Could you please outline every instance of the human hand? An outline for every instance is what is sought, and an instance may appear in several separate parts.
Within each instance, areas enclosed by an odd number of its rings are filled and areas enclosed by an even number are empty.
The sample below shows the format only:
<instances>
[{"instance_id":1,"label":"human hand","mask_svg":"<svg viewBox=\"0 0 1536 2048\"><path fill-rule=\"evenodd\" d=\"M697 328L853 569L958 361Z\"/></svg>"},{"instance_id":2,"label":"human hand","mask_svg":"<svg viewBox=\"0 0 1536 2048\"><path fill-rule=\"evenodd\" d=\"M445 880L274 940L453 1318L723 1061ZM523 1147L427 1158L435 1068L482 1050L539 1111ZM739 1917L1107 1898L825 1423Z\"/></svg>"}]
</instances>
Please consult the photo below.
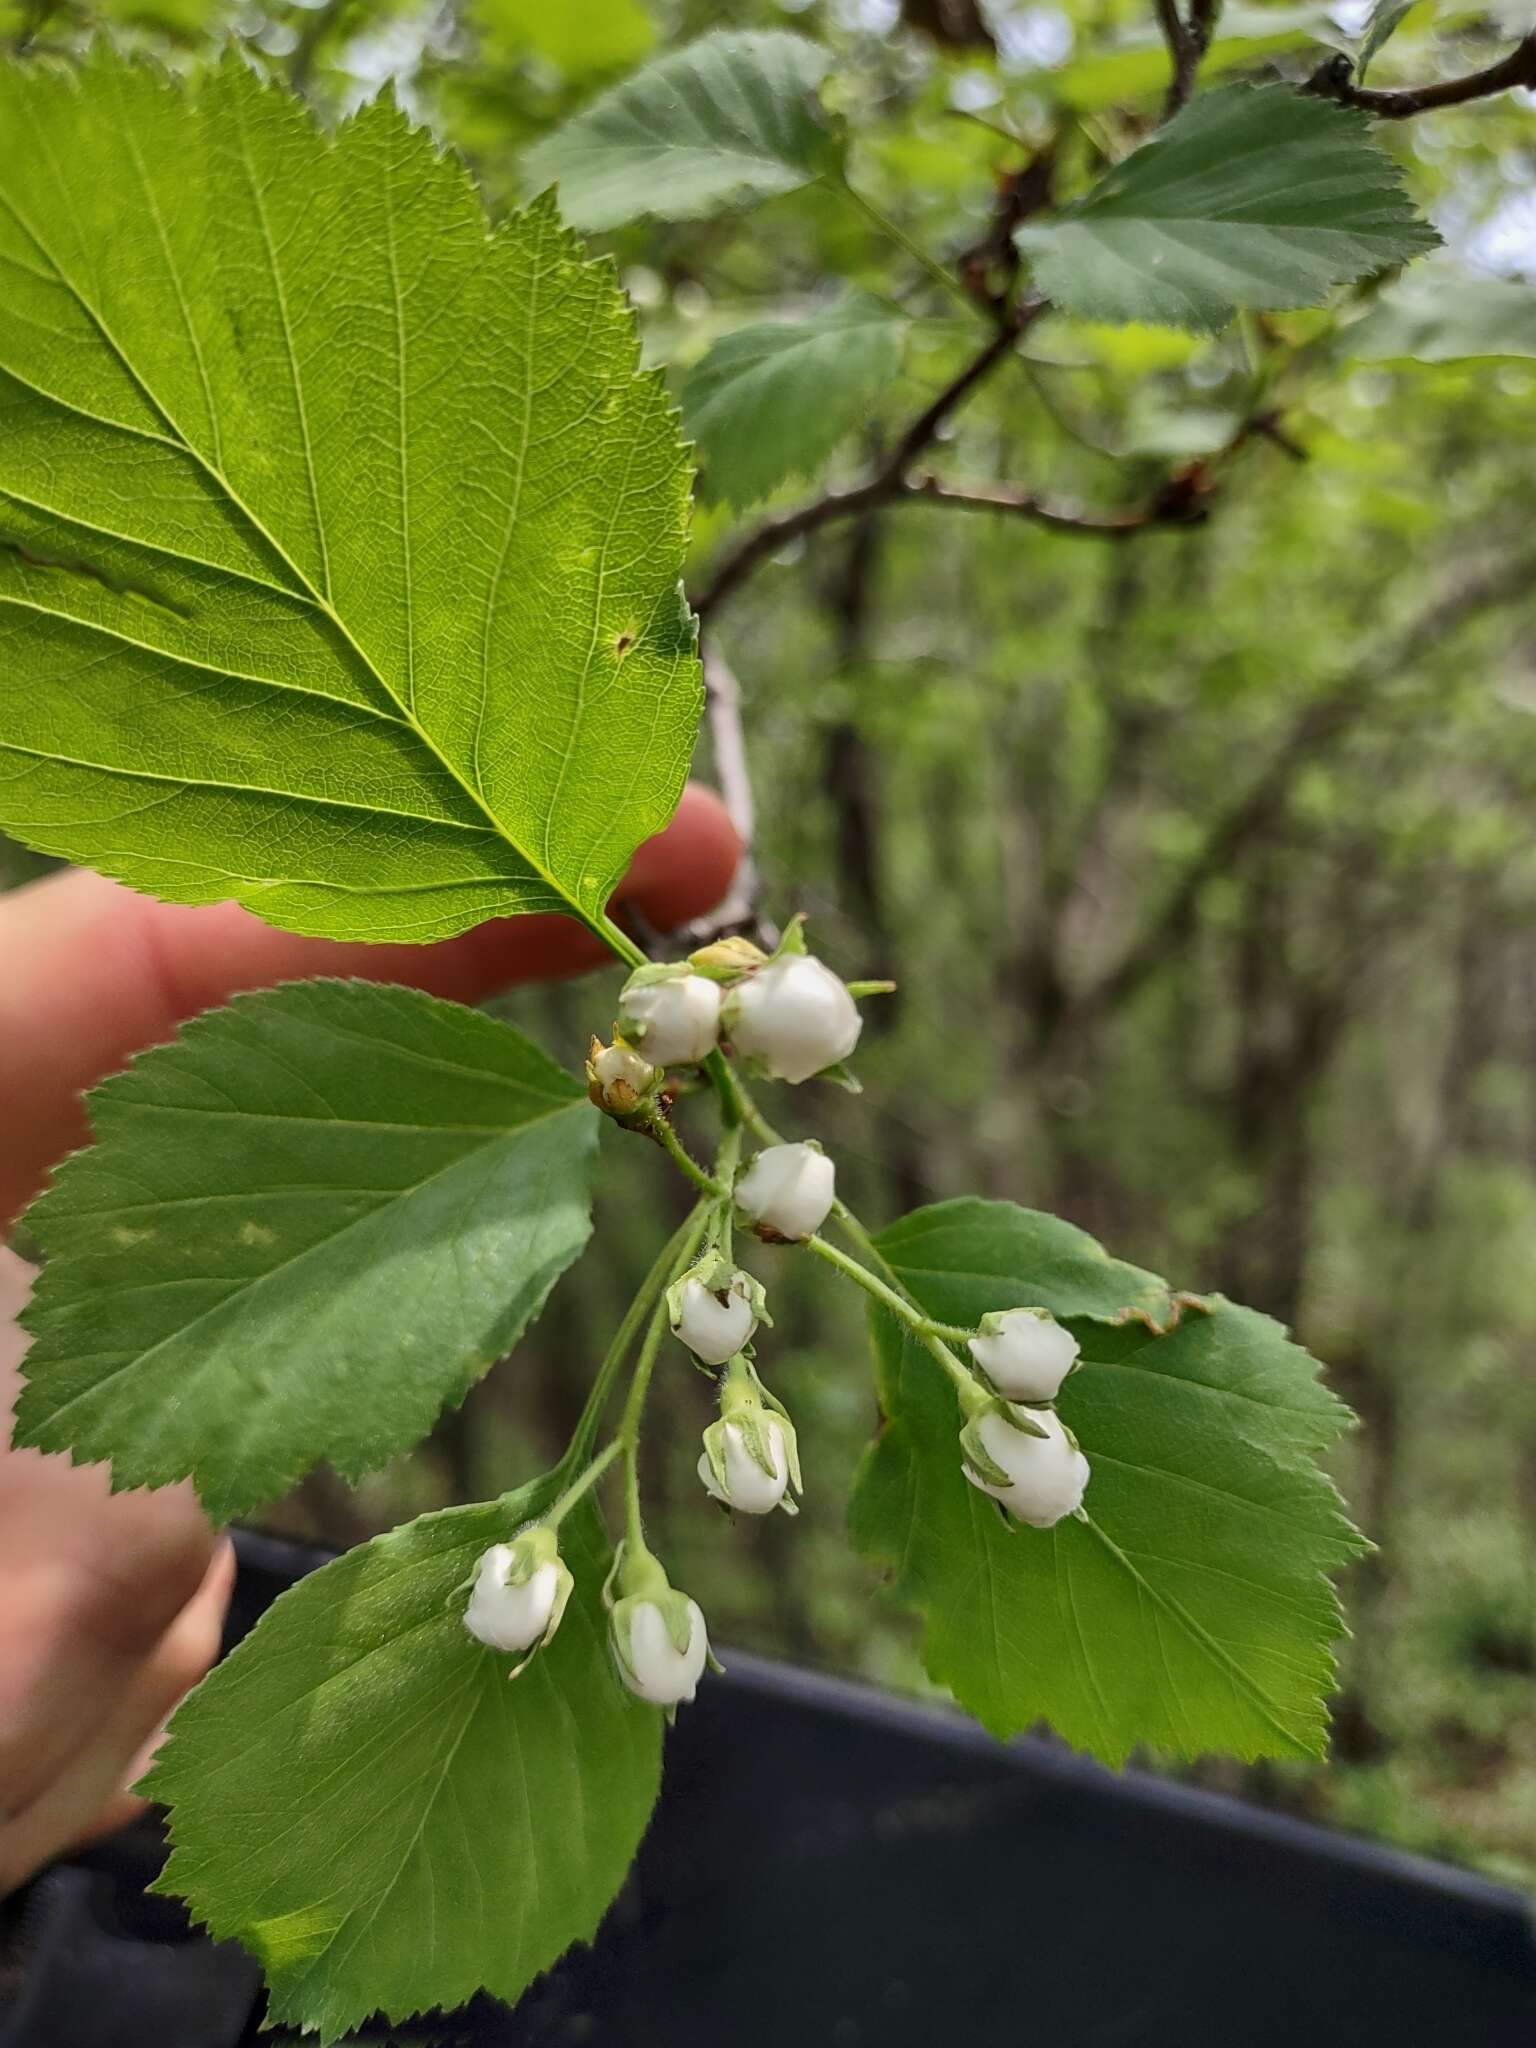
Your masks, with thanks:
<instances>
[{"instance_id":1,"label":"human hand","mask_svg":"<svg viewBox=\"0 0 1536 2048\"><path fill-rule=\"evenodd\" d=\"M130 1818L137 1804L124 1789L140 1775L166 1716L216 1657L234 1567L229 1543L208 1525L189 1486L110 1494L106 1468L9 1447L7 1421L0 1446L0 1895L72 1843ZM601 944L570 921L549 915L498 921L433 947L347 945L278 933L232 903L192 909L154 903L86 871L66 871L0 898L0 1230L11 1222L60 1157L87 1137L80 1093L191 1015L243 990L313 973L403 982L468 1002L515 983L571 975L602 961ZM704 790L690 789L667 831L640 849L618 896L663 930L703 913L725 893L739 848L721 806ZM16 1323L33 1271L0 1245L0 1420L11 1415L26 1340Z\"/></svg>"}]
</instances>

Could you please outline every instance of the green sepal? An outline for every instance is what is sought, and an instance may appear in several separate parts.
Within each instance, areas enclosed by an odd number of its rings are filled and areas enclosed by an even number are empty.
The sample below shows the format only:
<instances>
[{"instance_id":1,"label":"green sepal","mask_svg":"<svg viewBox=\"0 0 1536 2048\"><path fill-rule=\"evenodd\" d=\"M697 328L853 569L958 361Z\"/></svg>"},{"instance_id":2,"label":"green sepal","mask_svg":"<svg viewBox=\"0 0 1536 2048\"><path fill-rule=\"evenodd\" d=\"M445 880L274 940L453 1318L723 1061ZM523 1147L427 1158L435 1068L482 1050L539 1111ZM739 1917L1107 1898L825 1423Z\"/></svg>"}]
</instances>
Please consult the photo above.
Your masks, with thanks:
<instances>
[{"instance_id":1,"label":"green sepal","mask_svg":"<svg viewBox=\"0 0 1536 2048\"><path fill-rule=\"evenodd\" d=\"M675 1332L682 1318L682 1295L688 1282L696 1281L708 1291L719 1296L731 1291L736 1280L745 1283L743 1290L758 1326L772 1329L774 1322L766 1307L766 1290L760 1281L715 1248L707 1252L666 1290L665 1299L670 1323Z\"/></svg>"},{"instance_id":2,"label":"green sepal","mask_svg":"<svg viewBox=\"0 0 1536 2048\"><path fill-rule=\"evenodd\" d=\"M819 1071L813 1078L819 1081L825 1081L838 1086L848 1093L858 1095L863 1093L863 1085L847 1064L841 1061Z\"/></svg>"}]
</instances>

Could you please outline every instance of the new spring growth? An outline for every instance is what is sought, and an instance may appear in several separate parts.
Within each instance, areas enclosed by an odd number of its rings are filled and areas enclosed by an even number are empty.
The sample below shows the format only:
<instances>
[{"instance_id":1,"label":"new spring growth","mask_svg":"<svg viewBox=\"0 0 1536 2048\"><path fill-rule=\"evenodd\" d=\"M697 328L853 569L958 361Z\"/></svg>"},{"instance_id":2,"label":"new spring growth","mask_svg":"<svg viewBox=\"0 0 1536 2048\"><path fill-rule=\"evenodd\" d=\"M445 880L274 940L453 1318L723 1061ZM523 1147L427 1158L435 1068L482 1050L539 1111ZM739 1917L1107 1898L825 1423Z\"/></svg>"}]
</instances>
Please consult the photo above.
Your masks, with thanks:
<instances>
[{"instance_id":1,"label":"new spring growth","mask_svg":"<svg viewBox=\"0 0 1536 2048\"><path fill-rule=\"evenodd\" d=\"M824 964L806 952L800 918L789 925L777 953L737 981L725 1001L721 1022L737 1054L752 1068L770 1078L799 1083L830 1070L836 1073L856 1048L863 1020L847 986Z\"/></svg>"},{"instance_id":2,"label":"new spring growth","mask_svg":"<svg viewBox=\"0 0 1536 2048\"><path fill-rule=\"evenodd\" d=\"M660 1066L690 1065L708 1058L718 1039L723 993L717 980L693 971L687 963L642 965L628 978L620 997L620 1011L615 1028L619 1037L643 1049L647 1059Z\"/></svg>"},{"instance_id":3,"label":"new spring growth","mask_svg":"<svg viewBox=\"0 0 1536 2048\"><path fill-rule=\"evenodd\" d=\"M994 1312L982 1317L977 1335L968 1340L969 1351L997 1392L1013 1401L1052 1402L1077 1362L1080 1348L1075 1338L1043 1309L1025 1307Z\"/></svg>"},{"instance_id":4,"label":"new spring growth","mask_svg":"<svg viewBox=\"0 0 1536 2048\"><path fill-rule=\"evenodd\" d=\"M735 1186L735 1207L760 1236L771 1242L797 1242L814 1235L828 1216L835 1198L835 1168L815 1140L769 1146L756 1154Z\"/></svg>"},{"instance_id":5,"label":"new spring growth","mask_svg":"<svg viewBox=\"0 0 1536 2048\"><path fill-rule=\"evenodd\" d=\"M647 1123L659 1074L658 1068L621 1039L606 1047L595 1036L591 1039L586 1069L589 1097L598 1108L622 1123Z\"/></svg>"},{"instance_id":6,"label":"new spring growth","mask_svg":"<svg viewBox=\"0 0 1536 2048\"><path fill-rule=\"evenodd\" d=\"M475 1570L472 1593L463 1617L466 1629L487 1647L514 1654L527 1653L509 1675L515 1678L533 1654L553 1637L560 1623L575 1582L560 1555L554 1530L539 1522L521 1531L512 1542L494 1545L483 1554Z\"/></svg>"},{"instance_id":7,"label":"new spring growth","mask_svg":"<svg viewBox=\"0 0 1536 2048\"><path fill-rule=\"evenodd\" d=\"M1090 1467L1072 1435L1050 1408L1018 1408L1000 1399L981 1399L960 1433L965 1476L976 1487L1000 1501L1019 1520L1037 1528L1049 1528L1080 1507L1090 1476Z\"/></svg>"},{"instance_id":8,"label":"new spring growth","mask_svg":"<svg viewBox=\"0 0 1536 2048\"><path fill-rule=\"evenodd\" d=\"M705 1429L698 1473L708 1493L728 1509L764 1516L779 1506L792 1515L798 1511L787 1490L803 1491L795 1430L786 1410L763 1385L748 1359L737 1357L721 1378L719 1420Z\"/></svg>"},{"instance_id":9,"label":"new spring growth","mask_svg":"<svg viewBox=\"0 0 1536 2048\"><path fill-rule=\"evenodd\" d=\"M633 1694L670 1712L681 1702L692 1702L706 1663L712 1663L704 1618L696 1602L672 1587L659 1561L646 1548L621 1542L604 1594L610 1617L610 1643L621 1680Z\"/></svg>"},{"instance_id":10,"label":"new spring growth","mask_svg":"<svg viewBox=\"0 0 1536 2048\"><path fill-rule=\"evenodd\" d=\"M711 1252L671 1286L666 1296L672 1331L705 1366L722 1367L749 1343L759 1323L771 1327L762 1284L716 1252Z\"/></svg>"}]
</instances>

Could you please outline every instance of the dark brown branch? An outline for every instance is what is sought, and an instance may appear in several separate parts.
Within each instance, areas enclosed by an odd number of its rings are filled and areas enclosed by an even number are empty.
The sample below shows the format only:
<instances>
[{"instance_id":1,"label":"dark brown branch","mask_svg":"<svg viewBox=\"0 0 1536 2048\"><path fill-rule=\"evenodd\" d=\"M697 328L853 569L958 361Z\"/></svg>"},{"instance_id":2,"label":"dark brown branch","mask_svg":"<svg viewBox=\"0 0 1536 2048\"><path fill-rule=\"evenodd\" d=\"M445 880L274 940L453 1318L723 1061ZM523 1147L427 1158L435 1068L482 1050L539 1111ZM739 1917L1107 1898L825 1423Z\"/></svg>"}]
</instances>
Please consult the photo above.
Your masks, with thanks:
<instances>
[{"instance_id":1,"label":"dark brown branch","mask_svg":"<svg viewBox=\"0 0 1536 2048\"><path fill-rule=\"evenodd\" d=\"M1148 927L1109 972L1074 1004L1074 1021L1114 1008L1137 990L1175 950L1191 926L1204 891L1283 810L1298 775L1321 749L1344 734L1370 710L1381 688L1475 616L1529 598L1536 562L1523 558L1466 583L1426 609L1388 645L1367 656L1301 713L1288 735L1246 794L1218 821L1176 881Z\"/></svg>"},{"instance_id":2,"label":"dark brown branch","mask_svg":"<svg viewBox=\"0 0 1536 2048\"><path fill-rule=\"evenodd\" d=\"M1054 505L1034 494L1005 486L951 486L930 475L911 478L898 494L904 499L923 499L961 509L983 510L1018 516L1057 532L1083 537L1114 540L1128 537L1155 526L1200 524L1208 515L1208 508L1192 493L1165 489L1145 505L1116 513L1096 514L1064 505Z\"/></svg>"},{"instance_id":3,"label":"dark brown branch","mask_svg":"<svg viewBox=\"0 0 1536 2048\"><path fill-rule=\"evenodd\" d=\"M1355 85L1351 60L1343 54L1333 57L1314 73L1302 90L1383 119L1407 119L1422 113L1456 106L1521 87L1536 89L1536 33L1526 36L1508 56L1480 71L1422 87L1391 90L1379 90Z\"/></svg>"},{"instance_id":4,"label":"dark brown branch","mask_svg":"<svg viewBox=\"0 0 1536 2048\"><path fill-rule=\"evenodd\" d=\"M913 461L936 440L954 412L993 369L1011 352L1017 340L1045 308L1033 300L1008 317L980 349L910 425L863 485L822 495L753 529L726 557L702 591L693 598L693 609L704 620L767 558L800 537L828 523L858 515L903 494L905 476Z\"/></svg>"},{"instance_id":5,"label":"dark brown branch","mask_svg":"<svg viewBox=\"0 0 1536 2048\"><path fill-rule=\"evenodd\" d=\"M864 484L821 494L753 529L725 558L691 603L701 620L707 620L765 561L791 543L827 525L859 517L887 504L913 500L1011 514L1058 532L1087 537L1118 539L1156 526L1195 524L1206 516L1207 472L1199 465L1172 478L1142 507L1101 516L1054 504L1015 486L949 486L929 474L913 474L913 464L935 441L958 406L1004 357L1044 307L1032 301L1015 314L913 422Z\"/></svg>"},{"instance_id":6,"label":"dark brown branch","mask_svg":"<svg viewBox=\"0 0 1536 2048\"><path fill-rule=\"evenodd\" d=\"M1193 93L1201 63L1208 48L1219 11L1219 0L1192 0L1187 18L1181 14L1177 0L1154 0L1154 10L1170 55L1171 73L1160 119L1167 121L1185 105Z\"/></svg>"}]
</instances>

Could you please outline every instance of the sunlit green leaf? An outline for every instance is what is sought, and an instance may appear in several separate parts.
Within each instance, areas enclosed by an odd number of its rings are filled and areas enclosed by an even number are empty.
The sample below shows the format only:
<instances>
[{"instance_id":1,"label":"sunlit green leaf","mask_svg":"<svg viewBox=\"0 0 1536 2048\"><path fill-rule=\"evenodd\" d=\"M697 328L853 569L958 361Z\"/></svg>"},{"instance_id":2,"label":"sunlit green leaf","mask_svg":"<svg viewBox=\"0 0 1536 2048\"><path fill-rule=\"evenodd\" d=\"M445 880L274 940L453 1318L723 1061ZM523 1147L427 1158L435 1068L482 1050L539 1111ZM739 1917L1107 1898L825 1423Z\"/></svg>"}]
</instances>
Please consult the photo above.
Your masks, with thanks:
<instances>
[{"instance_id":1,"label":"sunlit green leaf","mask_svg":"<svg viewBox=\"0 0 1536 2048\"><path fill-rule=\"evenodd\" d=\"M515 1340L587 1239L596 1120L579 1085L518 1034L490 1017L413 992L355 982L306 982L239 999L188 1024L174 1044L149 1052L89 1098L97 1144L66 1162L27 1220L48 1257L26 1319L34 1338L18 1414L17 1441L111 1462L116 1485L159 1484L190 1475L211 1513L225 1519L276 1497L323 1457L353 1479L415 1442Z\"/></svg>"},{"instance_id":2,"label":"sunlit green leaf","mask_svg":"<svg viewBox=\"0 0 1536 2048\"><path fill-rule=\"evenodd\" d=\"M468 176L391 107L368 107L333 140L234 57L185 85L99 50L82 68L0 68L0 664L0 820L20 837L182 902L237 897L275 923L334 936L426 940L522 909L568 909L595 920L636 845L666 821L683 784L700 706L690 621L678 593L689 479L674 417L659 380L638 373L633 322L612 279L541 204L491 233Z\"/></svg>"},{"instance_id":3,"label":"sunlit green leaf","mask_svg":"<svg viewBox=\"0 0 1536 2048\"><path fill-rule=\"evenodd\" d=\"M654 1802L659 1778L661 1717L622 1690L606 1651L600 1589L605 1559L594 1515L573 1514L560 1534L578 1585L555 1639L509 1684L510 1657L486 1649L464 1631L462 1586L479 1555L547 1504L535 1488L503 1501L428 1516L354 1551L286 1592L246 1640L179 1709L147 1787L171 1808L172 1856L158 1888L183 1896L217 1935L238 1939L260 1959L271 1990L270 2019L314 2029L328 2042L378 2009L397 2020L424 2009L456 2006L482 1986L511 2001L575 1940L590 1938L622 1880Z\"/></svg>"},{"instance_id":4,"label":"sunlit green leaf","mask_svg":"<svg viewBox=\"0 0 1536 2048\"><path fill-rule=\"evenodd\" d=\"M777 31L758 33L719 31L663 57L614 87L529 152L524 169L531 190L556 183L564 218L585 229L605 228L648 215L667 220L691 219L748 206L806 185L836 162L836 150L814 96L830 62L827 51L799 36Z\"/></svg>"},{"instance_id":5,"label":"sunlit green leaf","mask_svg":"<svg viewBox=\"0 0 1536 2048\"><path fill-rule=\"evenodd\" d=\"M690 372L682 389L684 424L697 446L709 492L742 507L763 496L787 478L811 474L869 413L899 369L909 322L882 301L861 294L828 311L803 320L751 326L722 337Z\"/></svg>"},{"instance_id":6,"label":"sunlit green leaf","mask_svg":"<svg viewBox=\"0 0 1536 2048\"><path fill-rule=\"evenodd\" d=\"M1333 287L1423 252L1439 240L1401 188L1395 165L1371 143L1363 116L1285 87L1227 87L1200 96L1055 220L1019 230L1018 239L1045 294L1068 311L1091 320L1145 321L1214 332L1240 308L1283 309L1320 303Z\"/></svg>"},{"instance_id":7,"label":"sunlit green leaf","mask_svg":"<svg viewBox=\"0 0 1536 2048\"><path fill-rule=\"evenodd\" d=\"M1359 1553L1361 1543L1312 1457L1339 1433L1348 1413L1316 1380L1314 1363L1271 1320L1223 1302L1182 1302L1153 1277L1112 1261L1093 1240L1056 1219L1002 1204L960 1200L909 1215L879 1241L896 1274L933 1316L967 1325L1003 1306L1043 1305L1072 1325L1088 1362L1066 1382L1058 1406L1093 1466L1082 1520L1070 1518L1045 1532L1012 1524L962 1475L955 1396L934 1362L881 1311L875 1325L885 1428L860 1470L852 1521L860 1547L892 1568L895 1596L922 1615L927 1670L1000 1737L1044 1718L1073 1744L1115 1763L1141 1743L1172 1754L1315 1755L1322 1749L1340 1611L1327 1575Z\"/></svg>"}]
</instances>

